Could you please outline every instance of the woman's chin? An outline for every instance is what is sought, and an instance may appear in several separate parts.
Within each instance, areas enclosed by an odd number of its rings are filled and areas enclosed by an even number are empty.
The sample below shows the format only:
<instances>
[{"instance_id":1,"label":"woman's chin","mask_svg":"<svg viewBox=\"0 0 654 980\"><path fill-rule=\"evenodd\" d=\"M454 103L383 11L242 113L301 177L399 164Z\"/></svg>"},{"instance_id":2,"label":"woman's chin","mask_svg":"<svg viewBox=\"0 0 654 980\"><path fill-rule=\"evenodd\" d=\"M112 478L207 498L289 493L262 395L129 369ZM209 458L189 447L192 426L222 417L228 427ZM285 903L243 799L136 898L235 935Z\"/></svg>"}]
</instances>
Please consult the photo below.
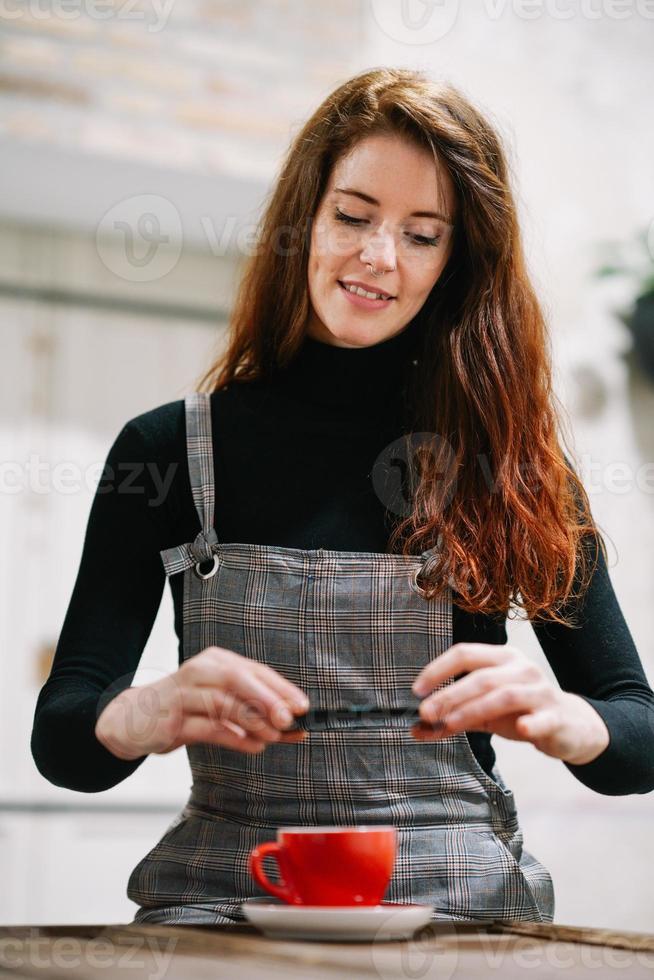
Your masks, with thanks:
<instances>
[{"instance_id":1,"label":"woman's chin","mask_svg":"<svg viewBox=\"0 0 654 980\"><path fill-rule=\"evenodd\" d=\"M377 331L370 329L355 328L351 323L339 327L335 326L331 328L324 326L322 330L312 335L317 339L335 346L351 348L368 347L387 339Z\"/></svg>"}]
</instances>

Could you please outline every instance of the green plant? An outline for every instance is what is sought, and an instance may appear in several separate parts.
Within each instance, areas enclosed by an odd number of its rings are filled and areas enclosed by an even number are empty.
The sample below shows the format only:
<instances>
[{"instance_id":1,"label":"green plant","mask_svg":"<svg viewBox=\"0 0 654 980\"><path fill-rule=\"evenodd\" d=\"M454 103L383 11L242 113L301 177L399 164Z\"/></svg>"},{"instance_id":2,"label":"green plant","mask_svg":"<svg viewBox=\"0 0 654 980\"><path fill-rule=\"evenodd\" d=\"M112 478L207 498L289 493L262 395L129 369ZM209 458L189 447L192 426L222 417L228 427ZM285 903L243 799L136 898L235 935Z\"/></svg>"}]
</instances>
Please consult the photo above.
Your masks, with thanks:
<instances>
[{"instance_id":1,"label":"green plant","mask_svg":"<svg viewBox=\"0 0 654 980\"><path fill-rule=\"evenodd\" d=\"M628 242L612 241L603 242L600 247L608 260L596 269L595 274L598 278L613 276L624 276L632 279L635 285L635 299L654 294L654 221L649 227L638 232L633 241Z\"/></svg>"},{"instance_id":2,"label":"green plant","mask_svg":"<svg viewBox=\"0 0 654 980\"><path fill-rule=\"evenodd\" d=\"M612 311L626 325L632 337L634 353L652 381L654 381L654 220L647 229L638 233L634 241L626 243L614 242L605 242L602 247L612 258L612 262L601 265L596 271L596 277L625 276L633 281L635 289L631 308Z\"/></svg>"}]
</instances>

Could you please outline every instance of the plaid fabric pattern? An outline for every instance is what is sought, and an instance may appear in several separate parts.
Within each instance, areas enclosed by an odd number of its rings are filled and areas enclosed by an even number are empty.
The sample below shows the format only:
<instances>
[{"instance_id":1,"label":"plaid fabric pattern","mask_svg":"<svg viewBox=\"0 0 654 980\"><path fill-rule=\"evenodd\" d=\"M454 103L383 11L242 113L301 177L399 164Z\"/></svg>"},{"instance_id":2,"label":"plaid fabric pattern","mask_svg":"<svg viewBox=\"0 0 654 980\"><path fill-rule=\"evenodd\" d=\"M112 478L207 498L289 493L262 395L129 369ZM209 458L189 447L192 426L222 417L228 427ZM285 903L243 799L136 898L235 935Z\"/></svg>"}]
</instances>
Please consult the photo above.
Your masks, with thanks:
<instances>
[{"instance_id":1,"label":"plaid fabric pattern","mask_svg":"<svg viewBox=\"0 0 654 980\"><path fill-rule=\"evenodd\" d=\"M341 725L308 734L300 744L272 744L259 754L249 755L208 743L186 746L193 777L190 799L167 832L131 873L126 894L140 906L135 922L216 923L243 920L240 905L245 898L266 895L248 875L248 855L254 845L274 839L279 826L314 825L392 824L398 828L398 854L386 901L430 903L436 920L505 919L553 921L554 889L548 872L524 847L514 796L495 767L492 779L479 765L464 732L431 744L415 741L400 718L387 727L347 730ZM214 527L214 484L209 395L194 393L186 398L187 441L192 490L202 529L195 541L160 553L168 576L183 572L183 650L185 660L214 644L267 664L306 691L313 707L340 707L348 703L396 707L414 700L410 688L419 669L452 645L451 591L428 603L415 586L414 577L432 552L409 556L217 542Z\"/></svg>"}]
</instances>

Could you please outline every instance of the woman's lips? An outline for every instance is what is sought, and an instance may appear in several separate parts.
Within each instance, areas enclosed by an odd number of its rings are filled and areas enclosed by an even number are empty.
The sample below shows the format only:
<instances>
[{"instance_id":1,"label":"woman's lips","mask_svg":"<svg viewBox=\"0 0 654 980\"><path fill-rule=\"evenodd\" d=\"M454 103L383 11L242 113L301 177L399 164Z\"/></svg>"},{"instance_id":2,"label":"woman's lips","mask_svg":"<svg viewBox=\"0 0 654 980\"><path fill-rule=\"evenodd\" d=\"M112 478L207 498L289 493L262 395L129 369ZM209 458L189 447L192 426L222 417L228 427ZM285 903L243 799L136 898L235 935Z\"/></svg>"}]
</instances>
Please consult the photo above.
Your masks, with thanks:
<instances>
[{"instance_id":1,"label":"woman's lips","mask_svg":"<svg viewBox=\"0 0 654 980\"><path fill-rule=\"evenodd\" d=\"M379 309L386 307L392 302L393 298L381 300L375 299L371 299L361 296L346 289L341 281L338 281L339 286L346 299L350 301L355 306L362 309L372 310Z\"/></svg>"}]
</instances>

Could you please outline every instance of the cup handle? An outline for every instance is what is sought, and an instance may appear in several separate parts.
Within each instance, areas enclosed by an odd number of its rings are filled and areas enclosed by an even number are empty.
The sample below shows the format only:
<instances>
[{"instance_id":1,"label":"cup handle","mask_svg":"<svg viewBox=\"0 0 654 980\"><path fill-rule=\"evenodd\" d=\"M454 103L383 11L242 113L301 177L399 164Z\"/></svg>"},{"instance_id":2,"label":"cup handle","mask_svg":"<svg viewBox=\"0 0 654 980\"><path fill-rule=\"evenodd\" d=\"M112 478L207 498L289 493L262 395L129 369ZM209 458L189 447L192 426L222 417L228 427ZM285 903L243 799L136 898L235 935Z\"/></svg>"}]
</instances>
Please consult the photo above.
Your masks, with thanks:
<instances>
[{"instance_id":1,"label":"cup handle","mask_svg":"<svg viewBox=\"0 0 654 980\"><path fill-rule=\"evenodd\" d=\"M281 868L279 855L283 848L278 842L265 842L253 849L249 856L249 870L256 882L265 890L288 903L295 904L297 897L281 876ZM269 855L274 857L280 870L280 883L276 884L266 876L263 866L263 859Z\"/></svg>"}]
</instances>

